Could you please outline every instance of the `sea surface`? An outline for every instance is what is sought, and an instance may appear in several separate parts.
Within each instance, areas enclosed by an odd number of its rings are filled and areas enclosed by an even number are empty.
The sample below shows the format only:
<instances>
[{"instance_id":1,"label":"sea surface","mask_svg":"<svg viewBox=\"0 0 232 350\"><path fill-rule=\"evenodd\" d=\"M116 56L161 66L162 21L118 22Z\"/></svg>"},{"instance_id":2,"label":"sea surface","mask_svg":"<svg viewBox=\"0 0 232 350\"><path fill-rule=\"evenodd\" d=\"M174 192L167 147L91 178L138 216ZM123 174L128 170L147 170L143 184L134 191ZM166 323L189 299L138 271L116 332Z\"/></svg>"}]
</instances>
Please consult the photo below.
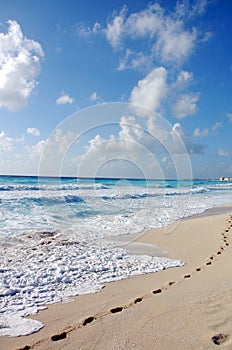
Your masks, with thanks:
<instances>
[{"instance_id":1,"label":"sea surface","mask_svg":"<svg viewBox=\"0 0 232 350\"><path fill-rule=\"evenodd\" d=\"M192 215L201 213L210 208L232 203L232 183L213 180L148 180L102 179L50 178L0 176L0 300L1 304L0 315L0 335L20 336L37 331L44 326L38 321L26 319L26 315L36 313L51 303L65 301L71 296L99 291L105 283L134 275L158 271L168 267L181 266L184 262L168 258L145 255L131 255L123 245L119 246L107 238L127 234L130 240L130 234L143 232L148 229L167 225Z\"/></svg>"}]
</instances>

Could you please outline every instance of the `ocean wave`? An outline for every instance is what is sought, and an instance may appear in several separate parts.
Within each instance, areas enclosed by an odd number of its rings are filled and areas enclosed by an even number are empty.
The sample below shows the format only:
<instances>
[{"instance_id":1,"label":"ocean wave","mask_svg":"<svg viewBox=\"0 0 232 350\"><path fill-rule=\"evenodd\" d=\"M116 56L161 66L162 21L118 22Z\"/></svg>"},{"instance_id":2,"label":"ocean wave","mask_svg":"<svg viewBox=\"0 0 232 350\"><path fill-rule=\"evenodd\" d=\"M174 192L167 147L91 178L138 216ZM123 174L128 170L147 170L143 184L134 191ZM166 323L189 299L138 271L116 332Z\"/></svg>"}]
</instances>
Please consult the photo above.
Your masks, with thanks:
<instances>
[{"instance_id":1,"label":"ocean wave","mask_svg":"<svg viewBox=\"0 0 232 350\"><path fill-rule=\"evenodd\" d=\"M205 188L201 187L198 188L181 190L171 191L165 191L165 189L161 192L150 193L146 192L140 193L134 193L130 194L130 193L117 194L113 194L109 196L105 195L100 197L104 200L106 201L115 200L122 199L120 200L129 199L135 199L152 198L156 197L173 196L187 195L194 194L200 194L208 192L209 190Z\"/></svg>"},{"instance_id":2,"label":"ocean wave","mask_svg":"<svg viewBox=\"0 0 232 350\"><path fill-rule=\"evenodd\" d=\"M210 187L211 189L216 190L221 190L219 189L226 190L232 190L232 183L230 182L231 183L215 184L214 186Z\"/></svg>"},{"instance_id":3,"label":"ocean wave","mask_svg":"<svg viewBox=\"0 0 232 350\"><path fill-rule=\"evenodd\" d=\"M65 203L83 203L85 202L83 198L81 196L73 195L67 194L69 195L61 196L47 196L49 197L44 196L32 197L15 198L5 199L1 200L3 204L4 202L8 204L12 203L14 206L14 203L25 205L31 202L41 206L47 205L48 206Z\"/></svg>"},{"instance_id":4,"label":"ocean wave","mask_svg":"<svg viewBox=\"0 0 232 350\"><path fill-rule=\"evenodd\" d=\"M50 205L61 204L65 202L70 204L73 203L83 203L84 201L82 197L81 196L73 195L64 195L66 196L52 197L47 197L31 198L29 199L37 203L44 205Z\"/></svg>"},{"instance_id":5,"label":"ocean wave","mask_svg":"<svg viewBox=\"0 0 232 350\"><path fill-rule=\"evenodd\" d=\"M192 189L191 188L191 193L194 194L200 194L204 193L209 192L209 189L202 187L197 187Z\"/></svg>"},{"instance_id":6,"label":"ocean wave","mask_svg":"<svg viewBox=\"0 0 232 350\"><path fill-rule=\"evenodd\" d=\"M61 184L56 186L54 185L18 185L20 184L14 185L0 185L0 191L55 191L76 190L94 190L105 189L109 189L110 187L100 183L98 184L80 184L82 185L72 184L63 185Z\"/></svg>"}]
</instances>

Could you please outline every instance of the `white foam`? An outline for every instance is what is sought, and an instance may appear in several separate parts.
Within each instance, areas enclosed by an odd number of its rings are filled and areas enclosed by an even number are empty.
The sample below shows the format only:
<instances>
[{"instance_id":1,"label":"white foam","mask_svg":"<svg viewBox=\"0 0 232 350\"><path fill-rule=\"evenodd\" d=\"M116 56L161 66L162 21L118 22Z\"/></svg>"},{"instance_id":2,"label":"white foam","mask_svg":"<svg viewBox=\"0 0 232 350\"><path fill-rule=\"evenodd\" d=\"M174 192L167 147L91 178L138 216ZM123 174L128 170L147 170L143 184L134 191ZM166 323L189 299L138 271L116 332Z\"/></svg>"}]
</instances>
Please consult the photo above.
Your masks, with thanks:
<instances>
[{"instance_id":1,"label":"white foam","mask_svg":"<svg viewBox=\"0 0 232 350\"><path fill-rule=\"evenodd\" d=\"M8 335L15 336L28 334L38 331L42 326L42 324L32 320L24 319L25 315L36 312L40 306L48 304L62 301L64 297L95 292L99 291L104 283L124 278L135 275L158 271L166 268L183 265L183 261L164 258L145 256L129 255L125 250L111 246L94 246L64 239L63 235L59 234L41 239L41 234L35 234L35 238L21 237L19 244L7 247L7 255L3 253L4 258L2 262L0 294L2 301L2 305L0 317L0 335Z\"/></svg>"},{"instance_id":2,"label":"white foam","mask_svg":"<svg viewBox=\"0 0 232 350\"><path fill-rule=\"evenodd\" d=\"M18 311L14 313L0 315L0 336L10 336L14 337L28 335L37 332L44 327L43 323L39 322L39 321L27 318L25 318L26 316L34 314L34 313L38 311L32 308L28 308L28 310L26 311Z\"/></svg>"}]
</instances>

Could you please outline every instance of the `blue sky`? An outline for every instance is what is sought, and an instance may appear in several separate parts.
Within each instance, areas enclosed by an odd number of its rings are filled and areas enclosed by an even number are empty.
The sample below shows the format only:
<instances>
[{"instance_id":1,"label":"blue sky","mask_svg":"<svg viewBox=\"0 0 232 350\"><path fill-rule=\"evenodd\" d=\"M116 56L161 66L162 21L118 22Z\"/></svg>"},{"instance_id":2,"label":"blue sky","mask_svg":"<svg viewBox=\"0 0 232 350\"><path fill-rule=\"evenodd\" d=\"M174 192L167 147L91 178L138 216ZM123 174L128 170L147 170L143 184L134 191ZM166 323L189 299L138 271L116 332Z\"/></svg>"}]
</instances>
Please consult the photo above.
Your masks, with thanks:
<instances>
[{"instance_id":1,"label":"blue sky","mask_svg":"<svg viewBox=\"0 0 232 350\"><path fill-rule=\"evenodd\" d=\"M52 0L45 2L18 0L5 2L0 0L0 174L26 174L37 175L40 167L46 175L59 175L61 167L63 175L135 177L144 174L149 177L174 177L178 170L182 175L187 157L191 160L193 177L216 178L222 176L232 176L232 145L231 141L232 119L232 23L232 2L228 0L150 1L96 1ZM153 113L129 109L127 103L144 107ZM149 132L159 141L161 148L148 137ZM112 108L106 105L113 102L126 103ZM180 147L180 138L186 144ZM104 127L97 127L99 123L104 123ZM186 153L182 159L183 147ZM89 106L95 106L86 111Z\"/></svg>"}]
</instances>

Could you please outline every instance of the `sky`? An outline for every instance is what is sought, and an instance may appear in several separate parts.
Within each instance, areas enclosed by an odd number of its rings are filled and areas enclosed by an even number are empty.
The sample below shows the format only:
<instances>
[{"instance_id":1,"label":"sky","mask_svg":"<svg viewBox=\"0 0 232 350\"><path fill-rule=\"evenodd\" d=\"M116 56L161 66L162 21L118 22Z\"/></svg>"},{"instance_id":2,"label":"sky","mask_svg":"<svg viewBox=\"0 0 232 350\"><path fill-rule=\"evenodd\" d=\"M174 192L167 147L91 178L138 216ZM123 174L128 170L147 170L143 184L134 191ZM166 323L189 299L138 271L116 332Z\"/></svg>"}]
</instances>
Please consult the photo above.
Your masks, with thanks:
<instances>
[{"instance_id":1,"label":"sky","mask_svg":"<svg viewBox=\"0 0 232 350\"><path fill-rule=\"evenodd\" d=\"M20 0L0 1L0 174L25 175L134 177L163 178L217 178L221 176L232 176L232 144L231 140L232 122L232 2L228 0L164 0L156 1L126 0L99 1L59 0L42 1Z\"/></svg>"}]
</instances>

